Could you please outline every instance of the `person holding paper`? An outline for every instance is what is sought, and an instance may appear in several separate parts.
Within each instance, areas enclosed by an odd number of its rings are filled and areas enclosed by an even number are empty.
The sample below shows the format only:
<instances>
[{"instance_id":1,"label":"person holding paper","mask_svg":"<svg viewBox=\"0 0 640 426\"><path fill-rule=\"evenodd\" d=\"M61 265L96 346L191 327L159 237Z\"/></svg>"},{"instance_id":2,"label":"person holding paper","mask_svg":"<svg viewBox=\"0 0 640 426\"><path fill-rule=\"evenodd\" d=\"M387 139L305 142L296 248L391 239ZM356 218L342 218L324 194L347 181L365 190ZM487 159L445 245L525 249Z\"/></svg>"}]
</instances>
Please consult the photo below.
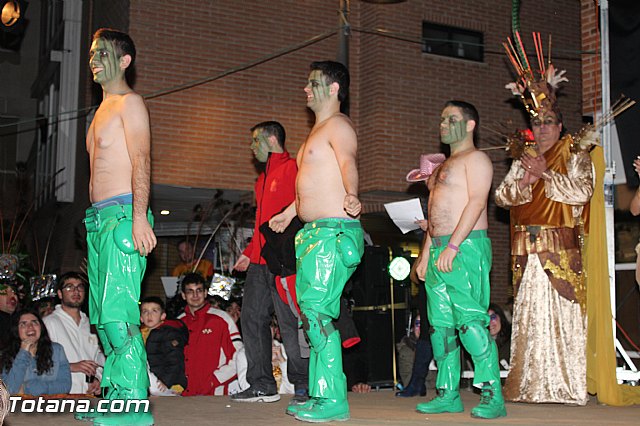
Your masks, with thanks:
<instances>
[{"instance_id":1,"label":"person holding paper","mask_svg":"<svg viewBox=\"0 0 640 426\"><path fill-rule=\"evenodd\" d=\"M441 115L440 134L442 143L450 145L451 156L429 176L427 183L430 193L428 208L428 229L422 253L416 270L418 277L425 280L433 352L438 368L436 383L437 396L429 402L418 404L416 410L422 413L460 412L464 410L459 393L460 373L460 351L456 338L457 331L464 347L472 357L475 369L474 386L481 388L482 394L480 404L471 410L471 417L496 418L506 415L501 387L497 348L488 331L489 319L487 312L490 299L489 273L492 259L491 242L487 235L487 200L492 181L493 170L490 158L474 146L474 137L478 130L479 116L475 106L461 101L448 101Z\"/></svg>"}]
</instances>

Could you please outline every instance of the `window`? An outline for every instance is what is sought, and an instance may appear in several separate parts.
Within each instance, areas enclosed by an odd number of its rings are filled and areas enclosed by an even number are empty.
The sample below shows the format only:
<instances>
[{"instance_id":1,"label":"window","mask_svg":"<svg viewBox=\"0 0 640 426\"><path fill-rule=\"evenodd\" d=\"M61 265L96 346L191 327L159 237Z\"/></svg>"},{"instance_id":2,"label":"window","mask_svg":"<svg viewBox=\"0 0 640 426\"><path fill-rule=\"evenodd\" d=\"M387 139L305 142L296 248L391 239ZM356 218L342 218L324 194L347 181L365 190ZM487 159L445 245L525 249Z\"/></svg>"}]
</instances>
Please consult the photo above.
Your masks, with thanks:
<instances>
[{"instance_id":1,"label":"window","mask_svg":"<svg viewBox=\"0 0 640 426\"><path fill-rule=\"evenodd\" d=\"M423 44L422 51L426 53L451 57L481 62L483 61L483 34L480 32L459 28L432 23L424 21L422 35Z\"/></svg>"}]
</instances>

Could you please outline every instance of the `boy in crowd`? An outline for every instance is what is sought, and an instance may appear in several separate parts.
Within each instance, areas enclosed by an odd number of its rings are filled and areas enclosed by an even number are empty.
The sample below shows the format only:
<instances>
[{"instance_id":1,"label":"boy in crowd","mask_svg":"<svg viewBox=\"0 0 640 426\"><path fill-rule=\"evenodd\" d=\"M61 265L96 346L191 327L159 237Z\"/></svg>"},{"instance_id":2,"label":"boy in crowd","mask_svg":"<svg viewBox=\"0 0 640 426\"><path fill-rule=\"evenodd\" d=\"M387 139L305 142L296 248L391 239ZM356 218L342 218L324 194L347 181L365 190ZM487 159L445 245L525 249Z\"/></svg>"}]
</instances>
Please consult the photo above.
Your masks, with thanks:
<instances>
[{"instance_id":1,"label":"boy in crowd","mask_svg":"<svg viewBox=\"0 0 640 426\"><path fill-rule=\"evenodd\" d=\"M188 385L185 374L184 349L188 341L188 330L180 320L166 320L165 304L159 297L146 297L141 302L140 310L141 314L140 318L144 326L141 331L145 344L150 369L152 373L156 375L160 382L159 386L162 391L168 388L180 394Z\"/></svg>"}]
</instances>

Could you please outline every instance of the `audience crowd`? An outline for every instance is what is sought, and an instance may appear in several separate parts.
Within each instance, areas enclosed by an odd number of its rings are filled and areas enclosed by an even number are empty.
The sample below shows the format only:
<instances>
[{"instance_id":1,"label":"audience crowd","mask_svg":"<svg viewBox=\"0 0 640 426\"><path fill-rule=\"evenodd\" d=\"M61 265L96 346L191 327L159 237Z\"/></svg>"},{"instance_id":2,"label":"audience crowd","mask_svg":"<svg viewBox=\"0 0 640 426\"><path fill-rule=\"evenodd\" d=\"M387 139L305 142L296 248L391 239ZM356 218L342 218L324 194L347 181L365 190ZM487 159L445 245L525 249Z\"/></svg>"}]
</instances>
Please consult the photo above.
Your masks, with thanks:
<instances>
[{"instance_id":1,"label":"audience crowd","mask_svg":"<svg viewBox=\"0 0 640 426\"><path fill-rule=\"evenodd\" d=\"M231 395L250 388L246 379L247 361L239 327L242 310L242 298L225 299L219 296L208 296L206 279L196 272L182 275L176 296L167 300L153 296L140 299L141 331L147 352L150 383L149 394L158 396ZM0 375L12 394L76 394L101 395L100 383L105 357L94 330L90 327L86 311L86 298L88 294L88 282L84 273L68 272L57 278L56 298L48 298L32 303L21 303L12 284L5 284L0 294ZM490 317L489 332L498 345L502 368L508 369L511 327L507 315L499 305L491 304L488 311ZM273 374L280 393L293 394L296 390L287 377L287 356L275 316L271 324L273 341L272 350ZM367 383L367 373L356 345L354 349L345 347L345 373L349 379L349 390L356 392L370 392L372 387ZM399 377L406 387L409 381L419 327L419 318L411 334L398 342Z\"/></svg>"}]
</instances>

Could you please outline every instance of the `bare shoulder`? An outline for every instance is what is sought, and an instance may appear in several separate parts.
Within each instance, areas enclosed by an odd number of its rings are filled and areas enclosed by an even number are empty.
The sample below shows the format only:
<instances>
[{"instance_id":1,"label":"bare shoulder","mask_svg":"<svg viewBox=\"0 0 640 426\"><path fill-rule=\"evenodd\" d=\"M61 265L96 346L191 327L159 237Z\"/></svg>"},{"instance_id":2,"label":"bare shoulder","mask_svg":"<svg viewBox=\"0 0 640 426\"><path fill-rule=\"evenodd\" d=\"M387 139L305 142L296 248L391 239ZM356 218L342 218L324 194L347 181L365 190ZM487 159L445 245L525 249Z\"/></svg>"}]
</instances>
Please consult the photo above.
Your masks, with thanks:
<instances>
[{"instance_id":1,"label":"bare shoulder","mask_svg":"<svg viewBox=\"0 0 640 426\"><path fill-rule=\"evenodd\" d=\"M122 96L121 101L124 109L129 110L138 110L142 109L146 111L147 109L146 104L142 96L135 92L131 92Z\"/></svg>"},{"instance_id":2,"label":"bare shoulder","mask_svg":"<svg viewBox=\"0 0 640 426\"><path fill-rule=\"evenodd\" d=\"M481 151L477 149L470 151L467 155L467 160L474 161L478 161L491 163L491 161L488 155L483 151Z\"/></svg>"},{"instance_id":3,"label":"bare shoulder","mask_svg":"<svg viewBox=\"0 0 640 426\"><path fill-rule=\"evenodd\" d=\"M335 142L343 144L347 143L355 145L357 140L357 135L353 124L350 118L343 114L336 114L336 115L328 119L326 128L329 133L329 141L333 146Z\"/></svg>"},{"instance_id":4,"label":"bare shoulder","mask_svg":"<svg viewBox=\"0 0 640 426\"><path fill-rule=\"evenodd\" d=\"M327 123L338 128L347 130L348 129L355 131L353 123L349 117L344 114L340 113L330 118Z\"/></svg>"},{"instance_id":5,"label":"bare shoulder","mask_svg":"<svg viewBox=\"0 0 640 426\"><path fill-rule=\"evenodd\" d=\"M487 168L492 168L492 164L491 160L488 155L484 152L479 150L474 150L469 152L469 153L465 155L464 160L467 166L476 167Z\"/></svg>"}]
</instances>

